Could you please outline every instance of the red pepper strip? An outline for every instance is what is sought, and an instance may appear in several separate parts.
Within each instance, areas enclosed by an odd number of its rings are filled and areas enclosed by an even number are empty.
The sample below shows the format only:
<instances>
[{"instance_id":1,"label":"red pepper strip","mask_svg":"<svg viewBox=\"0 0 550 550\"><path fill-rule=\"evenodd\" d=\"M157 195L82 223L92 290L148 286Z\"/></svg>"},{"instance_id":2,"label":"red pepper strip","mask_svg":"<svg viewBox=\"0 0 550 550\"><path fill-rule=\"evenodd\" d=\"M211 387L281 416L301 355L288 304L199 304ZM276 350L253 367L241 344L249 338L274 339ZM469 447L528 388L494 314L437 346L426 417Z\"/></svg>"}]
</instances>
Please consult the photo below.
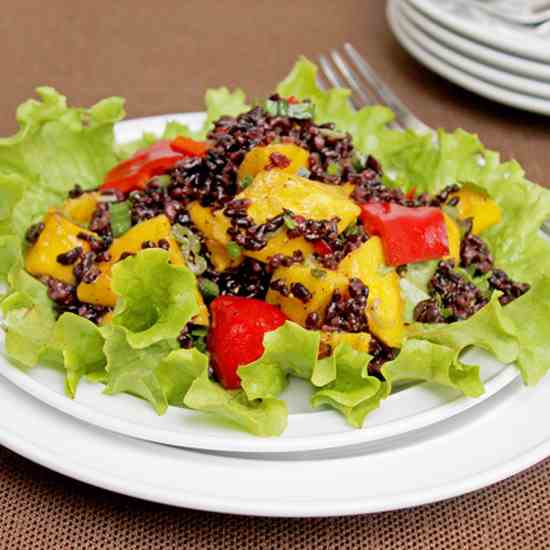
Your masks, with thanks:
<instances>
[{"instance_id":1,"label":"red pepper strip","mask_svg":"<svg viewBox=\"0 0 550 550\"><path fill-rule=\"evenodd\" d=\"M179 136L172 140L160 140L147 148L139 151L129 159L118 164L107 174L101 188L102 190L115 189L125 193L138 189L143 189L152 177L164 174L183 158L194 156L201 157L205 155L209 147L208 143L195 141L191 139Z\"/></svg>"},{"instance_id":2,"label":"red pepper strip","mask_svg":"<svg viewBox=\"0 0 550 550\"><path fill-rule=\"evenodd\" d=\"M294 96L289 96L287 99L288 104L296 104L300 103L300 100Z\"/></svg>"},{"instance_id":3,"label":"red pepper strip","mask_svg":"<svg viewBox=\"0 0 550 550\"><path fill-rule=\"evenodd\" d=\"M208 336L208 347L213 366L217 377L226 389L236 389L240 387L240 379L237 372L239 366L248 364L261 357L264 351L263 340L264 334L277 328L288 319L278 308L261 300L230 296L219 296L210 305L210 311L212 320Z\"/></svg>"},{"instance_id":4,"label":"red pepper strip","mask_svg":"<svg viewBox=\"0 0 550 550\"><path fill-rule=\"evenodd\" d=\"M448 239L446 227L442 210L434 207L409 208L393 203L373 203L361 205L362 212L360 217L368 234L381 236L386 263L391 266L396 266L410 263L443 258L449 254Z\"/></svg>"},{"instance_id":5,"label":"red pepper strip","mask_svg":"<svg viewBox=\"0 0 550 550\"><path fill-rule=\"evenodd\" d=\"M417 188L413 187L406 193L406 198L410 200L414 199L416 194L416 189Z\"/></svg>"},{"instance_id":6,"label":"red pepper strip","mask_svg":"<svg viewBox=\"0 0 550 550\"><path fill-rule=\"evenodd\" d=\"M187 156L200 157L205 156L209 148L209 144L205 142L201 142L188 138L182 136L178 136L169 144L172 150L183 154Z\"/></svg>"},{"instance_id":7,"label":"red pepper strip","mask_svg":"<svg viewBox=\"0 0 550 550\"><path fill-rule=\"evenodd\" d=\"M150 178L164 173L185 157L183 154L173 151L168 140L162 140L157 142L145 149L139 151L127 160L120 163L108 172L103 183L100 188L103 190L112 189L116 189L125 193L129 192L136 189L143 189Z\"/></svg>"},{"instance_id":8,"label":"red pepper strip","mask_svg":"<svg viewBox=\"0 0 550 550\"><path fill-rule=\"evenodd\" d=\"M320 256L324 256L328 255L332 253L332 249L327 242L321 239L314 242L313 245L314 252L318 254Z\"/></svg>"}]
</instances>

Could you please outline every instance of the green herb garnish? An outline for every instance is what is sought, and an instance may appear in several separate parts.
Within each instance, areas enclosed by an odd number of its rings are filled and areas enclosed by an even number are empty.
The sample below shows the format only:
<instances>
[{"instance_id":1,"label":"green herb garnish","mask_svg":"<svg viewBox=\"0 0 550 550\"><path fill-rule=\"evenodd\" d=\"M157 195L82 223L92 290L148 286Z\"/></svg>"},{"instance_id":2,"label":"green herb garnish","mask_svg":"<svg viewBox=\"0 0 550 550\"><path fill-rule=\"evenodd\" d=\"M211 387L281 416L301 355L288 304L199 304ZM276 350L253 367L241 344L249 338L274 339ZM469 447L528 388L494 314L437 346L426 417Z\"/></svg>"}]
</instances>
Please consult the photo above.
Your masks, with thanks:
<instances>
[{"instance_id":1,"label":"green herb garnish","mask_svg":"<svg viewBox=\"0 0 550 550\"><path fill-rule=\"evenodd\" d=\"M312 268L310 271L312 276L318 279L321 279L325 277L327 273L326 271L318 268Z\"/></svg>"},{"instance_id":2,"label":"green herb garnish","mask_svg":"<svg viewBox=\"0 0 550 550\"><path fill-rule=\"evenodd\" d=\"M326 172L328 176L340 176L342 172L342 168L341 167L338 163L333 162L328 165Z\"/></svg>"},{"instance_id":3,"label":"green herb garnish","mask_svg":"<svg viewBox=\"0 0 550 550\"><path fill-rule=\"evenodd\" d=\"M290 214L285 214L283 217L284 224L288 229L292 230L296 228L297 224Z\"/></svg>"},{"instance_id":4,"label":"green herb garnish","mask_svg":"<svg viewBox=\"0 0 550 550\"><path fill-rule=\"evenodd\" d=\"M239 185L241 189L246 189L253 181L253 176L250 175L246 175L239 181Z\"/></svg>"},{"instance_id":5,"label":"green herb garnish","mask_svg":"<svg viewBox=\"0 0 550 550\"><path fill-rule=\"evenodd\" d=\"M208 302L219 296L220 292L219 286L215 282L205 278L201 278L199 281L199 288L204 299Z\"/></svg>"},{"instance_id":6,"label":"green herb garnish","mask_svg":"<svg viewBox=\"0 0 550 550\"><path fill-rule=\"evenodd\" d=\"M232 241L226 245L226 250L231 259L235 259L240 257L242 253L241 247L236 243Z\"/></svg>"},{"instance_id":7,"label":"green herb garnish","mask_svg":"<svg viewBox=\"0 0 550 550\"><path fill-rule=\"evenodd\" d=\"M111 225L112 232L114 237L119 237L128 231L131 226L131 216L130 205L128 201L122 201L124 202L113 203L110 205Z\"/></svg>"}]
</instances>

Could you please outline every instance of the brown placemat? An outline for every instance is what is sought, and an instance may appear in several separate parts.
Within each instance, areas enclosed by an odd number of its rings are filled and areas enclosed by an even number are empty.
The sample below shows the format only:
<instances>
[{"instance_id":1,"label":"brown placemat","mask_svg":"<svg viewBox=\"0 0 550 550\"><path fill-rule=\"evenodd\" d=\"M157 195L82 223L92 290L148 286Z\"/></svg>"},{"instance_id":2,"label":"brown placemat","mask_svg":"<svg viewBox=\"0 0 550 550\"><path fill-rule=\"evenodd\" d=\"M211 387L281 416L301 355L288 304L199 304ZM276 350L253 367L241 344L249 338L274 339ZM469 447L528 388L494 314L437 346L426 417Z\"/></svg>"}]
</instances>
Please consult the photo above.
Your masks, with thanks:
<instances>
[{"instance_id":1,"label":"brown placemat","mask_svg":"<svg viewBox=\"0 0 550 550\"><path fill-rule=\"evenodd\" d=\"M0 19L1 84L0 135L13 131L15 106L31 95L36 85L51 84L63 91L74 103L86 105L110 94L125 96L130 117L201 109L205 88L218 85L243 86L253 97L267 94L301 52L313 59L320 53L349 40L365 55L424 121L433 126L461 127L479 134L487 145L521 161L532 180L548 184L550 129L548 119L492 103L463 90L423 68L399 47L385 24L383 0L279 0L275 2L252 0L221 2L213 0L130 0L84 2L11 0L2 3ZM550 460L495 486L454 500L410 510L346 518L298 520L247 518L176 509L113 494L58 475L2 449L0 453L0 549L35 549L246 548L353 549L357 548L422 549L550 549Z\"/></svg>"},{"instance_id":2,"label":"brown placemat","mask_svg":"<svg viewBox=\"0 0 550 550\"><path fill-rule=\"evenodd\" d=\"M4 449L0 453L0 547L20 550L67 549L91 550L95 548L125 550L178 548L195 549L279 549L354 550L360 548L398 550L428 549L501 550L547 550L550 545L549 503L550 495L550 459L519 475L484 490L438 504L386 513L336 518L293 519L234 516L182 509L146 502L97 489L46 470Z\"/></svg>"}]
</instances>

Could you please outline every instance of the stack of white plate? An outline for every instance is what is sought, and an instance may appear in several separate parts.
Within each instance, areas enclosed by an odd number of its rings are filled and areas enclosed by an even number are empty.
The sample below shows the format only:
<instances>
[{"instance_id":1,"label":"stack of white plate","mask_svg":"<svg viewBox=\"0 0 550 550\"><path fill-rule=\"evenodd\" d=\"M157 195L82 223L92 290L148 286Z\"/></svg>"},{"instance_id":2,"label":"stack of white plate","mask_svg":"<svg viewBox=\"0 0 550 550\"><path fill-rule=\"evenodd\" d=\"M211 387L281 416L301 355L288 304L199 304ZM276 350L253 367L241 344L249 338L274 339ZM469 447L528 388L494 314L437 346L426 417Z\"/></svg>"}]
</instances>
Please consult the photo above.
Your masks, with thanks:
<instances>
[{"instance_id":1,"label":"stack of white plate","mask_svg":"<svg viewBox=\"0 0 550 550\"><path fill-rule=\"evenodd\" d=\"M456 84L490 99L526 110L550 115L550 31L544 32L546 25L537 28L512 24L485 11L478 2L471 0L390 0L388 4L388 17L391 28L402 46L423 64ZM528 2L520 0L518 8L527 8Z\"/></svg>"}]
</instances>

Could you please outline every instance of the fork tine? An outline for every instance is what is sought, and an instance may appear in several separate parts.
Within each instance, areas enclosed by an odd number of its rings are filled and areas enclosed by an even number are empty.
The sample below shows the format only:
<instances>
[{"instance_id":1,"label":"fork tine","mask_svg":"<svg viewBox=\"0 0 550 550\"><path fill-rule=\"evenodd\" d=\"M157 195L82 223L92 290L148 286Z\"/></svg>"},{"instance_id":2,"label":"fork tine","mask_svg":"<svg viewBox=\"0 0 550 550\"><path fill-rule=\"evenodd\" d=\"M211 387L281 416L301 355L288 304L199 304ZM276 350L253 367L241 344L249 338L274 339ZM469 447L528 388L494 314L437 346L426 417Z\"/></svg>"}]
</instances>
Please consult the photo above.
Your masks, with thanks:
<instances>
[{"instance_id":1,"label":"fork tine","mask_svg":"<svg viewBox=\"0 0 550 550\"><path fill-rule=\"evenodd\" d=\"M376 103L376 99L371 96L365 89L361 87L358 80L355 75L336 50L332 50L331 53L332 58L335 64L346 79L349 85L352 89L359 97L363 105L374 104Z\"/></svg>"},{"instance_id":2,"label":"fork tine","mask_svg":"<svg viewBox=\"0 0 550 550\"><path fill-rule=\"evenodd\" d=\"M337 87L345 87L336 72L331 65L328 60L324 55L321 55L319 59L320 59L320 65L323 72L326 77L332 86Z\"/></svg>"},{"instance_id":3,"label":"fork tine","mask_svg":"<svg viewBox=\"0 0 550 550\"><path fill-rule=\"evenodd\" d=\"M362 76L377 93L380 97L385 105L394 111L396 117L396 121L403 127L426 133L432 131L430 128L412 114L409 110L386 84L380 78L365 60L355 49L350 43L345 43L344 48L357 69Z\"/></svg>"}]
</instances>

